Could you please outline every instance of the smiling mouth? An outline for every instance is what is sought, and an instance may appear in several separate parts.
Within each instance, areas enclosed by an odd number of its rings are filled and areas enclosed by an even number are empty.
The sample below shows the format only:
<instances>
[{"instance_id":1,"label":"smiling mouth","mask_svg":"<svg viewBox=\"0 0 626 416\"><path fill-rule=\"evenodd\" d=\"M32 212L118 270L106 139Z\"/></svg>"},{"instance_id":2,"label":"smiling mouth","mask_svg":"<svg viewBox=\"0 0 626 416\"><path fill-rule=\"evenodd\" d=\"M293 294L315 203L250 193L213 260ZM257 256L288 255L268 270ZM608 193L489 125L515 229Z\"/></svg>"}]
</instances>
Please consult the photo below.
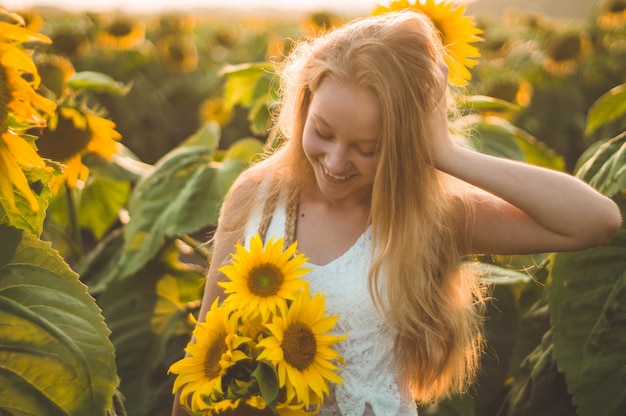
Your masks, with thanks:
<instances>
[{"instance_id":1,"label":"smiling mouth","mask_svg":"<svg viewBox=\"0 0 626 416\"><path fill-rule=\"evenodd\" d=\"M335 180L342 181L349 179L352 175L342 176L344 175L337 175L333 174L323 165L321 165L324 173L329 177Z\"/></svg>"}]
</instances>

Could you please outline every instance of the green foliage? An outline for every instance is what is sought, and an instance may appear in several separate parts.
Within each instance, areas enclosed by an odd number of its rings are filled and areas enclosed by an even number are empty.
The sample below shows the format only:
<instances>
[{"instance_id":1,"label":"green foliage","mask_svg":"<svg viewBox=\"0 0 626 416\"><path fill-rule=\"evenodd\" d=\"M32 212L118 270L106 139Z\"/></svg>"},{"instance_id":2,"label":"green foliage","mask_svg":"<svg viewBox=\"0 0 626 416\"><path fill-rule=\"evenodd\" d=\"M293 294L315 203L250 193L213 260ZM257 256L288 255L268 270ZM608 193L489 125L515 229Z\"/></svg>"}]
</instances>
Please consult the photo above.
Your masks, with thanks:
<instances>
[{"instance_id":1,"label":"green foliage","mask_svg":"<svg viewBox=\"0 0 626 416\"><path fill-rule=\"evenodd\" d=\"M129 415L167 415L171 409L173 376L166 377L169 365L183 356L185 346L193 329L193 322L188 319L191 313L197 314L203 286L203 267L180 263L177 258L180 253L171 242L134 275L110 283L97 301L103 310L108 325L112 332L111 339L116 350L118 370L121 380L120 389L127 399L125 406Z\"/></svg>"},{"instance_id":2,"label":"green foliage","mask_svg":"<svg viewBox=\"0 0 626 416\"><path fill-rule=\"evenodd\" d=\"M112 406L112 398L118 383L113 347L109 339L109 331L93 298L87 294L86 286L79 281L78 277L50 247L49 243L42 242L28 232L0 224L0 238L2 245L0 256L0 320L3 329L0 333L0 392L0 411L15 415L104 415Z\"/></svg>"},{"instance_id":3,"label":"green foliage","mask_svg":"<svg viewBox=\"0 0 626 416\"><path fill-rule=\"evenodd\" d=\"M193 141L171 151L155 164L155 169L139 180L129 201L128 209L131 220L125 229L125 245L120 263L119 273L124 277L133 274L155 256L167 238L195 232L217 223L220 204L231 183L242 170L248 166L250 154L245 153L228 155L222 162L216 162L214 157L216 140L209 146L193 145ZM262 151L259 142L249 153L253 154Z\"/></svg>"},{"instance_id":4,"label":"green foliage","mask_svg":"<svg viewBox=\"0 0 626 416\"><path fill-rule=\"evenodd\" d=\"M51 190L48 185L54 173L37 170L26 170L25 174L30 183L31 189L33 188L35 197L41 208L37 211L32 211L29 206L28 200L24 197L20 191L16 189L14 194L17 210L10 209L7 205L5 199L0 196L0 224L7 224L30 232L36 235L41 235L48 205L51 195Z\"/></svg>"},{"instance_id":5,"label":"green foliage","mask_svg":"<svg viewBox=\"0 0 626 416\"><path fill-rule=\"evenodd\" d=\"M501 117L492 115L470 115L465 117L460 121L466 131L466 135L471 145L480 152L496 156L522 161L557 170L564 170L564 159L528 133Z\"/></svg>"},{"instance_id":6,"label":"green foliage","mask_svg":"<svg viewBox=\"0 0 626 416\"><path fill-rule=\"evenodd\" d=\"M260 63L254 64L248 63L235 66L230 66L225 68L220 72L227 80L224 87L225 105L227 109L233 109L237 104L248 109L248 119L252 131L257 134L265 135L270 127L271 117L270 110L276 100L277 92L276 78L274 74L274 69L272 65L268 63Z\"/></svg>"},{"instance_id":7,"label":"green foliage","mask_svg":"<svg viewBox=\"0 0 626 416\"><path fill-rule=\"evenodd\" d=\"M221 201L235 178L264 150L279 87L273 64L265 61L273 33L295 38L300 34L297 22L264 24L257 27L199 20L192 29L178 16L163 16L137 48L125 50L104 49L96 44L100 16L88 15L68 19L90 44L90 51L70 57L78 72L66 83L113 120L124 137L119 152L110 161L90 153L82 158L92 173L81 188L69 194L62 188L54 198L48 184L54 173L25 170L42 210L33 213L22 195L15 194L19 212L6 210L5 201L0 201L0 225L0 251L0 325L12 327L0 334L0 414L31 415L113 415L127 411L129 415L169 415L172 399L169 365L181 358L194 326L189 317L198 313L210 245L205 244L217 222ZM479 264L494 285L486 323L488 350L483 360L483 372L469 393L422 408L419 415L462 416L620 415L623 408L625 355L623 289L626 278L626 233L625 229L608 245L580 252L481 258ZM626 141L623 27L601 28L595 13L571 33L586 33L591 42L585 53L555 72L548 59L561 28L540 19L522 19L502 29L498 24L485 22L483 61L473 69L472 95L457 103L462 113L457 128L476 150L559 170L572 171L626 208ZM175 70L157 53L159 42L169 35L194 39L199 62L196 69ZM229 125L222 126L200 119L199 108L204 99L219 97L234 116ZM260 367L256 376L268 388L264 395L272 404L274 374ZM58 15L50 15L48 29L52 34L64 25ZM118 376L125 404L114 406Z\"/></svg>"},{"instance_id":8,"label":"green foliage","mask_svg":"<svg viewBox=\"0 0 626 416\"><path fill-rule=\"evenodd\" d=\"M626 131L618 136L602 144L593 154L591 158L582 165L577 174L582 179L588 182L604 194L610 197L614 197L625 191L626 187Z\"/></svg>"},{"instance_id":9,"label":"green foliage","mask_svg":"<svg viewBox=\"0 0 626 416\"><path fill-rule=\"evenodd\" d=\"M626 83L612 89L597 100L589 109L589 121L585 129L585 134L589 135L593 133L601 127L617 120L622 119L622 128L626 128L626 122L623 121L626 116Z\"/></svg>"},{"instance_id":10,"label":"green foliage","mask_svg":"<svg viewBox=\"0 0 626 416\"><path fill-rule=\"evenodd\" d=\"M77 73L70 78L67 83L67 86L75 90L88 90L107 93L122 96L127 94L130 89L130 87L114 80L111 76L100 72L85 71Z\"/></svg>"},{"instance_id":11,"label":"green foliage","mask_svg":"<svg viewBox=\"0 0 626 416\"><path fill-rule=\"evenodd\" d=\"M626 367L626 332L622 330L626 325L626 305L623 300L626 287L626 228L623 228L615 239L608 245L575 253L558 253L553 256L550 272L551 281L550 292L550 317L554 330L553 336L554 354L560 369L566 376L568 390L572 395L579 415L619 415L626 406L626 397L623 393L626 389L623 372ZM626 213L626 200L621 200L622 213Z\"/></svg>"}]
</instances>

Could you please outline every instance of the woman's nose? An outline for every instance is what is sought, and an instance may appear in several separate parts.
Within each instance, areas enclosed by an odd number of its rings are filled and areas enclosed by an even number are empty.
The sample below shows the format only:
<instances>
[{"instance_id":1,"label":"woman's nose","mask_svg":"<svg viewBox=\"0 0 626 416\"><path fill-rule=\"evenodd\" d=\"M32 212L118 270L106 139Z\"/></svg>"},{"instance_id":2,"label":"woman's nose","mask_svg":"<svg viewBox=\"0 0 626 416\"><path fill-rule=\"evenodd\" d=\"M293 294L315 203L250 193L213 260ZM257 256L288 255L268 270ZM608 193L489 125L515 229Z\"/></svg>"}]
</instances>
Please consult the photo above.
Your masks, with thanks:
<instances>
[{"instance_id":1,"label":"woman's nose","mask_svg":"<svg viewBox=\"0 0 626 416\"><path fill-rule=\"evenodd\" d=\"M336 174L340 174L345 172L346 165L348 164L348 152L346 148L340 144L334 143L328 150L326 154L325 161L326 168L332 173Z\"/></svg>"}]
</instances>

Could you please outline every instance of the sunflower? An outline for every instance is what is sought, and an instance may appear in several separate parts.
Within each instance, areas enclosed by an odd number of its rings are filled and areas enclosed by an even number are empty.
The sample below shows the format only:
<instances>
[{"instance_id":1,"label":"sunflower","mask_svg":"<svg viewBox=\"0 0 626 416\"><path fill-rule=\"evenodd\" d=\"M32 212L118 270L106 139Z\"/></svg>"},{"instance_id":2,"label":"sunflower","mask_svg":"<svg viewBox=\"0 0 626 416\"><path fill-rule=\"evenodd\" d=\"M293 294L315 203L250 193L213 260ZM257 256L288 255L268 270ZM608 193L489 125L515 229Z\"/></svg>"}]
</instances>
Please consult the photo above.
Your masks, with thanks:
<instances>
[{"instance_id":1,"label":"sunflower","mask_svg":"<svg viewBox=\"0 0 626 416\"><path fill-rule=\"evenodd\" d=\"M410 9L421 12L428 16L438 30L443 44L446 50L444 60L449 69L448 77L451 84L459 86L466 86L471 75L468 68L474 67L478 62L480 55L479 49L471 44L482 40L479 35L484 32L474 24L473 16L464 16L466 5L456 5L452 2L431 0L416 0L414 4L408 0L394 0L387 6L377 6L371 14L375 15L397 10Z\"/></svg>"},{"instance_id":2,"label":"sunflower","mask_svg":"<svg viewBox=\"0 0 626 416\"><path fill-rule=\"evenodd\" d=\"M601 27L605 29L622 28L626 22L626 0L605 0L602 5L602 12L598 18L598 22Z\"/></svg>"},{"instance_id":3,"label":"sunflower","mask_svg":"<svg viewBox=\"0 0 626 416\"><path fill-rule=\"evenodd\" d=\"M95 153L106 159L110 159L118 152L116 142L122 137L115 129L115 123L92 113L89 109L76 107L65 104L58 108L56 113L51 119L47 127L41 131L37 143L38 151L41 156L64 164L63 175L54 178L51 184L54 192L65 180L70 188L75 188L80 181L85 181L89 173L89 169L82 163L82 156L88 153Z\"/></svg>"},{"instance_id":4,"label":"sunflower","mask_svg":"<svg viewBox=\"0 0 626 416\"><path fill-rule=\"evenodd\" d=\"M300 25L302 32L310 36L314 36L328 31L335 27L339 27L343 22L342 18L332 12L324 11L316 12L309 15Z\"/></svg>"},{"instance_id":5,"label":"sunflower","mask_svg":"<svg viewBox=\"0 0 626 416\"><path fill-rule=\"evenodd\" d=\"M48 49L49 53L61 55L73 60L78 60L89 54L92 48L88 34L83 31L83 30L72 27L73 28L57 28L51 35L52 43Z\"/></svg>"},{"instance_id":6,"label":"sunflower","mask_svg":"<svg viewBox=\"0 0 626 416\"><path fill-rule=\"evenodd\" d=\"M223 98L219 97L206 98L201 104L199 111L199 118L205 122L212 121L217 122L220 126L224 127L230 122L233 117L233 111L225 105Z\"/></svg>"},{"instance_id":7,"label":"sunflower","mask_svg":"<svg viewBox=\"0 0 626 416\"><path fill-rule=\"evenodd\" d=\"M22 169L36 169L50 171L45 162L36 152L33 144L20 135L25 128L32 126L45 127L44 114L53 114L56 104L35 92L41 81L34 63L22 46L26 42L36 42L49 43L49 39L24 27L24 23L20 16L0 9L0 14L15 22L14 24L0 20L0 195L7 203L9 209L16 210L14 189L19 191L26 199L31 210L38 211L39 205Z\"/></svg>"},{"instance_id":8,"label":"sunflower","mask_svg":"<svg viewBox=\"0 0 626 416\"><path fill-rule=\"evenodd\" d=\"M236 307L247 310L246 316L251 316L259 312L263 319L267 319L271 313L284 312L287 306L286 301L294 299L298 291L308 287L308 283L300 278L310 270L302 267L307 260L303 254L297 254L297 242L283 251L284 240L281 238L275 241L272 237L264 247L259 234L251 238L249 251L239 243L236 246L236 252L233 256L233 262L219 269L231 280L219 283L229 295L225 302L232 302Z\"/></svg>"},{"instance_id":9,"label":"sunflower","mask_svg":"<svg viewBox=\"0 0 626 416\"><path fill-rule=\"evenodd\" d=\"M37 68L42 80L42 84L44 88L53 93L56 98L60 98L66 94L67 84L68 82L76 73L74 66L68 58L59 55L47 54L38 54L35 60Z\"/></svg>"},{"instance_id":10,"label":"sunflower","mask_svg":"<svg viewBox=\"0 0 626 416\"><path fill-rule=\"evenodd\" d=\"M300 292L291 305L285 317L274 317L273 321L265 325L271 334L256 345L261 351L258 360L266 359L277 367L280 387L286 387L287 401L295 400L302 403L308 408L310 404L317 404L322 402L324 398L329 392L328 382L343 383L337 372L338 368L334 362L342 362L340 355L332 349L331 345L344 340L348 335L338 336L327 333L335 326L338 316L324 316L325 298L319 293L312 297L308 288Z\"/></svg>"},{"instance_id":11,"label":"sunflower","mask_svg":"<svg viewBox=\"0 0 626 416\"><path fill-rule=\"evenodd\" d=\"M208 407L206 415L225 416L272 416L277 415L271 408L267 407L264 400L259 396L253 396L245 399L239 398L233 400L229 399L222 400L213 404Z\"/></svg>"},{"instance_id":12,"label":"sunflower","mask_svg":"<svg viewBox=\"0 0 626 416\"><path fill-rule=\"evenodd\" d=\"M190 34L166 35L156 40L156 46L159 59L163 66L172 71L177 72L189 72L195 70L198 66L199 58L197 48L194 37Z\"/></svg>"},{"instance_id":13,"label":"sunflower","mask_svg":"<svg viewBox=\"0 0 626 416\"><path fill-rule=\"evenodd\" d=\"M205 322L197 322L193 334L195 341L189 342L185 350L188 356L171 365L169 369L170 373L178 374L173 385L173 393L182 388L180 398L182 404L191 403L191 411L205 411L209 405L205 404L204 397L212 397L216 394L223 394L222 387L222 377L229 368L239 361L249 358L245 353L237 349L242 344L250 340L248 338L237 336L236 332L240 314L227 307L218 305L219 299L216 299L207 313Z\"/></svg>"},{"instance_id":14,"label":"sunflower","mask_svg":"<svg viewBox=\"0 0 626 416\"><path fill-rule=\"evenodd\" d=\"M568 75L573 73L577 67L580 59L585 51L586 47L586 43L579 33L575 32L569 32L567 33L558 33L553 35L550 39L545 52L546 56L542 63L543 68L549 73L559 75Z\"/></svg>"},{"instance_id":15,"label":"sunflower","mask_svg":"<svg viewBox=\"0 0 626 416\"><path fill-rule=\"evenodd\" d=\"M135 48L143 43L145 39L145 27L144 23L137 19L133 19L124 17L117 17L104 27L102 31L97 38L97 43L105 48L112 49L121 49L123 50Z\"/></svg>"}]
</instances>

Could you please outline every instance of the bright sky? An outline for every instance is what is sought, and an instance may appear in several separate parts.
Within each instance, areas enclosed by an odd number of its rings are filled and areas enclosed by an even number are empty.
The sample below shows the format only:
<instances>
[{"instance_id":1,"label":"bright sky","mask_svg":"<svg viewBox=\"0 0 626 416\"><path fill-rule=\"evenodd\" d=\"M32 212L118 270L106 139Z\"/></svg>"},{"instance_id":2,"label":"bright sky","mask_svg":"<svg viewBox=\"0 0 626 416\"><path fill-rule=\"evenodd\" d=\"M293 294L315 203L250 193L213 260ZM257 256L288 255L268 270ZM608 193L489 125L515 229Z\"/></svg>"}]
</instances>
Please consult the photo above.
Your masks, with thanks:
<instances>
[{"instance_id":1,"label":"bright sky","mask_svg":"<svg viewBox=\"0 0 626 416\"><path fill-rule=\"evenodd\" d=\"M243 8L249 10L257 8L265 8L285 10L312 11L326 10L359 12L371 10L377 4L388 4L387 0L0 0L0 4L5 8L12 11L29 8L35 6L54 6L69 10L80 11L88 10L93 11L106 11L121 10L129 12L136 12L149 13L167 10L186 10L194 8Z\"/></svg>"}]
</instances>

